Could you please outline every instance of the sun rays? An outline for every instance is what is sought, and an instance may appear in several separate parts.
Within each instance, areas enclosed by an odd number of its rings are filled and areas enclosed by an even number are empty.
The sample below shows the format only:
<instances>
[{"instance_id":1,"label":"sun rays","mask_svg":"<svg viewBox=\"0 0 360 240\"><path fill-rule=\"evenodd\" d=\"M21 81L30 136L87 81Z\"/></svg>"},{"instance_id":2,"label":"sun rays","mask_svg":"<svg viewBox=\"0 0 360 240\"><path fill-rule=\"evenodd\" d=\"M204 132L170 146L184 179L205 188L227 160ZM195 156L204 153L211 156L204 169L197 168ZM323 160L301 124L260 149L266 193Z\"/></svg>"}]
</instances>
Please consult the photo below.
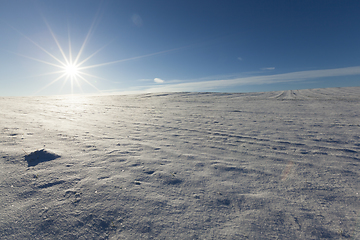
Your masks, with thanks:
<instances>
[{"instance_id":1,"label":"sun rays","mask_svg":"<svg viewBox=\"0 0 360 240\"><path fill-rule=\"evenodd\" d=\"M98 64L92 66L86 65L86 62L92 58L107 46L107 44L85 58L82 56L87 43L88 43L90 36L93 32L97 17L93 21L89 30L84 40L81 45L80 50L76 54L72 48L72 44L70 34L70 28L68 25L68 43L66 47L69 49L67 55L64 50L64 46L60 44L58 39L46 19L43 17L45 24L61 55L60 57L52 53L44 47L12 26L9 26L34 45L44 53L50 57L50 61L36 58L18 53L13 53L19 56L35 61L55 67L58 70L51 72L39 74L38 76L51 75L59 75L45 86L34 93L37 94L57 82L63 80L63 82L59 92L61 92L67 82L70 81L71 91L73 95L75 84L82 93L82 83L85 83L93 88L98 92L102 92L87 79L88 77L100 79L99 77L90 74L83 71L84 69L88 69L98 67ZM102 63L101 66L111 64L113 63Z\"/></svg>"},{"instance_id":2,"label":"sun rays","mask_svg":"<svg viewBox=\"0 0 360 240\"><path fill-rule=\"evenodd\" d=\"M189 46L160 51L118 60L113 60L108 62L104 62L88 64L90 59L94 59L95 56L112 42L111 41L97 50L87 55L85 49L89 42L91 36L92 36L99 21L99 11L98 11L83 41L76 51L73 49L69 23L68 25L67 36L67 42L61 42L54 32L47 20L43 16L42 18L51 37L49 41L53 40L56 45L57 50L47 48L43 45L35 41L14 27L9 25L13 29L34 45L36 48L49 57L46 61L43 57L36 58L19 53L13 53L19 56L44 64L52 66L55 70L55 71L39 74L36 76L55 75L54 79L50 79L50 82L38 90L34 94L36 95L56 83L63 81L59 90L60 95L66 84L69 84L73 95L75 86L82 94L83 92L82 86L85 84L91 87L101 93L102 91L92 83L93 78L103 80L105 79L89 73L87 70L91 69L124 62L136 60L162 54L168 53L189 47ZM62 35L62 40L65 38Z\"/></svg>"}]
</instances>

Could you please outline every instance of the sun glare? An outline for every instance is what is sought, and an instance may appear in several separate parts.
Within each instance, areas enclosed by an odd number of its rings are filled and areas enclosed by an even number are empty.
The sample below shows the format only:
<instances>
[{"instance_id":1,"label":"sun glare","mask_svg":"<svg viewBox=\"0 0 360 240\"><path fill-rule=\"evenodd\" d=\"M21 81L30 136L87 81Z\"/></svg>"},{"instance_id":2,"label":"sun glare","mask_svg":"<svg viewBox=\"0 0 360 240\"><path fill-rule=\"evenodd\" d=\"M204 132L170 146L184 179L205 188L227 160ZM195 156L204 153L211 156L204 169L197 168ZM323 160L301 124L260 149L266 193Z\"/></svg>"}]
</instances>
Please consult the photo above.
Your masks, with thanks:
<instances>
[{"instance_id":1,"label":"sun glare","mask_svg":"<svg viewBox=\"0 0 360 240\"><path fill-rule=\"evenodd\" d=\"M56 56L34 41L21 32L14 28L13 29L23 36L52 58L54 60L50 62L42 60L20 54L16 54L45 64L47 64L57 68L59 70L48 73L39 75L60 74L57 78L53 80L48 84L40 89L34 94L36 94L42 91L60 80L64 80L62 86L59 91L61 91L67 81L70 80L71 89L71 93L75 92L74 91L74 85L78 85L77 86L82 93L83 91L81 85L82 81L95 89L99 92L102 92L89 81L88 82L87 78L93 78L102 79L98 77L85 72L82 70L105 65L113 63L105 63L96 65L86 66L85 63L105 47L106 45L90 55L86 59L82 58L82 54L92 32L96 21L96 18L95 18L80 48L77 52L77 54L74 54L71 44L70 34L70 30L68 30L68 54L65 53L63 46L59 43L58 39L53 32L50 26L44 18L44 21L47 27L61 54L61 56Z\"/></svg>"},{"instance_id":2,"label":"sun glare","mask_svg":"<svg viewBox=\"0 0 360 240\"><path fill-rule=\"evenodd\" d=\"M79 73L79 69L76 65L72 64L67 64L69 65L65 66L64 70L65 74L69 77L74 77L78 75Z\"/></svg>"},{"instance_id":3,"label":"sun glare","mask_svg":"<svg viewBox=\"0 0 360 240\"><path fill-rule=\"evenodd\" d=\"M153 53L135 57L108 62L92 65L86 65L85 63L99 52L105 48L108 44L104 46L85 58L82 57L84 49L88 42L90 37L92 34L97 21L97 15L92 23L88 32L80 48L77 52L77 55L72 49L70 35L70 31L68 28L68 51L64 52L63 46L59 42L45 18L43 19L47 27L61 54L61 56L56 56L15 28L13 26L12 28L36 46L52 58L53 62L50 62L16 53L14 53L23 57L56 67L57 71L39 75L61 74L48 84L37 91L35 94L37 94L60 80L64 80L63 84L59 91L61 91L67 81L70 80L71 90L72 94L74 91L74 85L77 85L80 91L83 92L81 84L83 82L100 92L102 92L87 79L88 78L104 79L85 72L84 70L123 62L171 52L183 48L177 48Z\"/></svg>"}]
</instances>

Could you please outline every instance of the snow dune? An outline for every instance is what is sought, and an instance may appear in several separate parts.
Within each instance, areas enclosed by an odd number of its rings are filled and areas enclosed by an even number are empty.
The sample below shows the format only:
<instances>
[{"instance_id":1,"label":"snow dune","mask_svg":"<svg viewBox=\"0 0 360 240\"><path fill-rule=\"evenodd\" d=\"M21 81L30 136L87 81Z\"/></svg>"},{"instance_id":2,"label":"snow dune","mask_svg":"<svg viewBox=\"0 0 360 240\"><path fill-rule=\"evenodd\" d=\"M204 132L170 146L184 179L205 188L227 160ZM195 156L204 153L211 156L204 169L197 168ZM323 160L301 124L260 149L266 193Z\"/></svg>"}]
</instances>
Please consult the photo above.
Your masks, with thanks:
<instances>
[{"instance_id":1,"label":"snow dune","mask_svg":"<svg viewBox=\"0 0 360 240\"><path fill-rule=\"evenodd\" d=\"M360 87L256 93L173 93L120 96L97 96L5 97L0 99L0 239L360 239Z\"/></svg>"}]
</instances>

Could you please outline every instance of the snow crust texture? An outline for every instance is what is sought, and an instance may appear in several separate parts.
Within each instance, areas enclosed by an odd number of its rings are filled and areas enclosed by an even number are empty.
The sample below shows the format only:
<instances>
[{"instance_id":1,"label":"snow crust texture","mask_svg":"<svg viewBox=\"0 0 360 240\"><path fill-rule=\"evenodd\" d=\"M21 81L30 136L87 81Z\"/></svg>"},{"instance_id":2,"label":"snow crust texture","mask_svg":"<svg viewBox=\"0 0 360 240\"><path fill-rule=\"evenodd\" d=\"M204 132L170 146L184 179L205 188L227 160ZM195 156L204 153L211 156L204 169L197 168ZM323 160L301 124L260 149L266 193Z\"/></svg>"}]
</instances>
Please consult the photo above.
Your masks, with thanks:
<instances>
[{"instance_id":1,"label":"snow crust texture","mask_svg":"<svg viewBox=\"0 0 360 240\"><path fill-rule=\"evenodd\" d=\"M360 87L256 93L173 93L120 96L93 96L13 97L0 98L0 239L360 239Z\"/></svg>"}]
</instances>

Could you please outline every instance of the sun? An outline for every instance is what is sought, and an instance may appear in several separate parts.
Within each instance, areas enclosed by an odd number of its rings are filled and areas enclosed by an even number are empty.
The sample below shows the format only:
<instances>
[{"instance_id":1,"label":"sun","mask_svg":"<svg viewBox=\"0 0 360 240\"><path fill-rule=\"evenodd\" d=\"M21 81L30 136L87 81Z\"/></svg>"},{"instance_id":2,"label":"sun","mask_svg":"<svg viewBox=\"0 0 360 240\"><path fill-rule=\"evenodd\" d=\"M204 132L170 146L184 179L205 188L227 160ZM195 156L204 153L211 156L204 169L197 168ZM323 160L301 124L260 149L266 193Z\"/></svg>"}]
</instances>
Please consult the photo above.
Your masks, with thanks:
<instances>
[{"instance_id":1,"label":"sun","mask_svg":"<svg viewBox=\"0 0 360 240\"><path fill-rule=\"evenodd\" d=\"M65 73L67 77L75 77L79 75L80 74L80 70L78 66L73 64L69 64L64 67L64 73Z\"/></svg>"}]
</instances>

